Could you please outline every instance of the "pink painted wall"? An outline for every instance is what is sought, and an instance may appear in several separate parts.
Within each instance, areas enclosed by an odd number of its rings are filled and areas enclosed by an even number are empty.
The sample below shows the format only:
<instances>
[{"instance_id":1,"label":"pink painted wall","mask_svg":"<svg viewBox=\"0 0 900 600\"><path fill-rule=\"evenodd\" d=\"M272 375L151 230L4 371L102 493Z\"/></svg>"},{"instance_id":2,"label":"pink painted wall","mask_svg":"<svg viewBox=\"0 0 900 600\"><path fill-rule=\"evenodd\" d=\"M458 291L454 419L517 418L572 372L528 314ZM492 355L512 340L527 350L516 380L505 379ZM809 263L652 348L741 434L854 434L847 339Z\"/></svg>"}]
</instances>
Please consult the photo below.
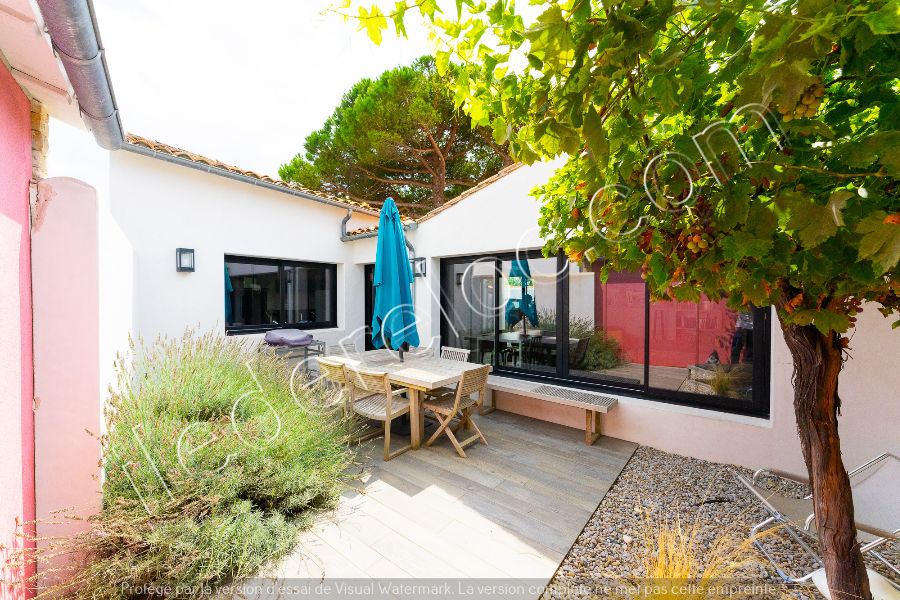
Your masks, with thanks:
<instances>
[{"instance_id":1,"label":"pink painted wall","mask_svg":"<svg viewBox=\"0 0 900 600\"><path fill-rule=\"evenodd\" d=\"M22 579L32 573L11 569L6 561L10 553L22 547L23 541L17 534L22 532L22 526L16 524L33 522L35 514L34 475L34 435L32 405L33 389L32 364L32 307L31 292L29 183L31 175L31 143L30 102L9 73L4 64L0 61L0 358L0 473L0 581ZM17 599L32 596L21 587L13 587L0 584L0 600Z\"/></svg>"},{"instance_id":2,"label":"pink painted wall","mask_svg":"<svg viewBox=\"0 0 900 600\"><path fill-rule=\"evenodd\" d=\"M62 509L71 509L81 517L96 513L100 506L100 446L98 440L85 431L101 434L101 401L99 355L99 285L97 196L94 188L76 179L56 177L43 180L38 188L40 197L47 200L44 212L33 234L32 254L34 311L34 359L36 408L35 415L36 503L39 537L68 535L87 526L83 520L51 525L43 521ZM40 563L39 570L44 571L60 565Z\"/></svg>"}]
</instances>

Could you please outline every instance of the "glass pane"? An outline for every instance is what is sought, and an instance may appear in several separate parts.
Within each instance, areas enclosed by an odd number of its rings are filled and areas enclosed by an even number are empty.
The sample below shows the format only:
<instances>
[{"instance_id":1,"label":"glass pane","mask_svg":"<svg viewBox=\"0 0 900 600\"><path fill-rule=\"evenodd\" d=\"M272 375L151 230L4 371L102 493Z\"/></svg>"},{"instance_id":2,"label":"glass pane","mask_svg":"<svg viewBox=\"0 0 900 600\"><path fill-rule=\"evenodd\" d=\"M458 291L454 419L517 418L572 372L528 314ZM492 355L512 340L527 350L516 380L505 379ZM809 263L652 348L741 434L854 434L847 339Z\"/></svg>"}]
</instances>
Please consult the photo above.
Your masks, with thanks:
<instances>
[{"instance_id":1,"label":"glass pane","mask_svg":"<svg viewBox=\"0 0 900 600\"><path fill-rule=\"evenodd\" d=\"M557 258L538 258L506 260L502 261L500 300L501 311L498 356L499 364L535 371L556 373L556 316Z\"/></svg>"},{"instance_id":2,"label":"glass pane","mask_svg":"<svg viewBox=\"0 0 900 600\"><path fill-rule=\"evenodd\" d=\"M572 264L569 273L569 372L570 376L602 380L613 384L640 385L644 384L645 304L645 285L639 273L617 272L609 274L606 284L601 282L599 265L588 267Z\"/></svg>"},{"instance_id":3,"label":"glass pane","mask_svg":"<svg viewBox=\"0 0 900 600\"><path fill-rule=\"evenodd\" d=\"M729 398L748 402L752 401L753 323L753 311L737 312L729 309L724 301L713 301L705 298L698 303L668 301L651 303L650 312L650 385L654 387Z\"/></svg>"},{"instance_id":4,"label":"glass pane","mask_svg":"<svg viewBox=\"0 0 900 600\"><path fill-rule=\"evenodd\" d=\"M494 352L494 328L496 309L494 284L496 265L495 259L483 259L474 261L445 263L442 269L442 310L444 314L445 328L442 345L470 350L469 361L487 364L492 364Z\"/></svg>"},{"instance_id":5,"label":"glass pane","mask_svg":"<svg viewBox=\"0 0 900 600\"><path fill-rule=\"evenodd\" d=\"M281 297L278 265L254 264L225 261L225 323L230 326L251 325L265 325L281 323L283 318L280 313Z\"/></svg>"},{"instance_id":6,"label":"glass pane","mask_svg":"<svg viewBox=\"0 0 900 600\"><path fill-rule=\"evenodd\" d=\"M331 311L334 291L332 288L331 267L323 265L309 265L307 266L288 266L284 267L285 285L285 305L287 322L293 324L325 324L334 322L334 316Z\"/></svg>"}]
</instances>

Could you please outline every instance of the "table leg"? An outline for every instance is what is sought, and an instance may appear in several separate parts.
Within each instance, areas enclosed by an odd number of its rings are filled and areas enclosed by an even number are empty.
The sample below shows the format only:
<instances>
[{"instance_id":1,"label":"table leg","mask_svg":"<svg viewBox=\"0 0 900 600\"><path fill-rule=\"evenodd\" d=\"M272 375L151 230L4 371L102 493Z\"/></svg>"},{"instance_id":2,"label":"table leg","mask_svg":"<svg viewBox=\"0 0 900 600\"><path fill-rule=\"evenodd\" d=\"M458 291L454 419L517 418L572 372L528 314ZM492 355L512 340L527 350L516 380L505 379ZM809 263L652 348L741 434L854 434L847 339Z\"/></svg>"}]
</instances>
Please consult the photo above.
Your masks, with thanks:
<instances>
[{"instance_id":1,"label":"table leg","mask_svg":"<svg viewBox=\"0 0 900 600\"><path fill-rule=\"evenodd\" d=\"M411 445L412 449L418 449L421 444L424 428L424 414L420 402L420 394L419 390L409 388L410 410L410 427Z\"/></svg>"}]
</instances>

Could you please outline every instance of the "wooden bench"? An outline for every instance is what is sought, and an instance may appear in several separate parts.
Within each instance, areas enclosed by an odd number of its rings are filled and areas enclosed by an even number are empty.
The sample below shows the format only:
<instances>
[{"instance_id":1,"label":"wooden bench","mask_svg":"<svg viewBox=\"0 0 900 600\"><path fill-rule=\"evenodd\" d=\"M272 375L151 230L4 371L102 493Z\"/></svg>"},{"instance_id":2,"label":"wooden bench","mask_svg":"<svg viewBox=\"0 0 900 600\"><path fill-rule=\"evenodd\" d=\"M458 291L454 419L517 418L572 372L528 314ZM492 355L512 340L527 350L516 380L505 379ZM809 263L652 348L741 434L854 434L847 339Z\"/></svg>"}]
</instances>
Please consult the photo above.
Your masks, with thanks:
<instances>
[{"instance_id":1,"label":"wooden bench","mask_svg":"<svg viewBox=\"0 0 900 600\"><path fill-rule=\"evenodd\" d=\"M479 413L483 415L495 411L495 406L492 395L493 391L501 391L574 407L585 410L585 444L592 445L600 436L600 416L616 405L618 399L604 394L566 387L519 379L494 375L489 375L487 385L487 396L482 403Z\"/></svg>"}]
</instances>

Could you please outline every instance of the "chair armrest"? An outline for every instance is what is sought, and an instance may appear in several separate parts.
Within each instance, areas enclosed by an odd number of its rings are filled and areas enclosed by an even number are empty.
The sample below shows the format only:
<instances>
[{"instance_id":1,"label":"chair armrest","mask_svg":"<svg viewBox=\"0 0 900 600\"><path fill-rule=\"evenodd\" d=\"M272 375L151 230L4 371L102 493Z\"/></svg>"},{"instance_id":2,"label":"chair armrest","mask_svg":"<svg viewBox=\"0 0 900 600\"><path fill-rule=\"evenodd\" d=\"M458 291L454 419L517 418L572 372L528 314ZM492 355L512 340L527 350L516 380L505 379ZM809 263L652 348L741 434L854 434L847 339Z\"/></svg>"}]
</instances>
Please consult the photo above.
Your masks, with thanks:
<instances>
[{"instance_id":1,"label":"chair armrest","mask_svg":"<svg viewBox=\"0 0 900 600\"><path fill-rule=\"evenodd\" d=\"M848 477L851 478L868 469L889 456L889 453L884 453L878 456L859 466L848 472Z\"/></svg>"},{"instance_id":2,"label":"chair armrest","mask_svg":"<svg viewBox=\"0 0 900 600\"><path fill-rule=\"evenodd\" d=\"M409 388L401 388L392 391L392 395L395 396L406 394L409 390Z\"/></svg>"},{"instance_id":3,"label":"chair armrest","mask_svg":"<svg viewBox=\"0 0 900 600\"><path fill-rule=\"evenodd\" d=\"M805 478L800 478L777 469L771 468L763 468L754 472L751 482L756 486L758 478L766 474L773 475L800 484L809 485L809 480Z\"/></svg>"},{"instance_id":4,"label":"chair armrest","mask_svg":"<svg viewBox=\"0 0 900 600\"><path fill-rule=\"evenodd\" d=\"M814 525L815 521L815 513L811 513L806 519L804 523L804 530L808 532L811 531L811 527Z\"/></svg>"}]
</instances>

